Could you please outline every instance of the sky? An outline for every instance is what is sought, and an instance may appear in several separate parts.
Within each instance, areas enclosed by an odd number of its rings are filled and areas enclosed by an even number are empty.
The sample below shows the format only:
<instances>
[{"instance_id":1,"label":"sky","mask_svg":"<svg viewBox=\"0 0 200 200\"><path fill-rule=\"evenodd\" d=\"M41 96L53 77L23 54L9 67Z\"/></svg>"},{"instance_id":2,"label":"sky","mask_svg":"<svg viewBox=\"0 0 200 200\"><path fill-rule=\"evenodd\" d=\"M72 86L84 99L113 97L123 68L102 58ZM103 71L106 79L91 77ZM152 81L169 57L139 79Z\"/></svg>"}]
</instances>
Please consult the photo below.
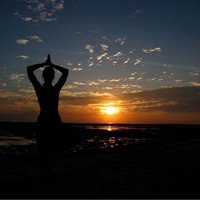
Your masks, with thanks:
<instances>
[{"instance_id":1,"label":"sky","mask_svg":"<svg viewBox=\"0 0 200 200\"><path fill-rule=\"evenodd\" d=\"M36 121L39 113L39 107L34 89L27 77L26 67L33 64L44 62L49 53L53 63L69 69L69 76L60 94L59 111L63 122L96 123L163 123L200 124L200 12L200 0L194 0L8 0L2 0L0 8L0 30L1 34L0 49L0 121ZM34 72L42 84L42 68ZM57 70L54 85L61 74Z\"/></svg>"}]
</instances>

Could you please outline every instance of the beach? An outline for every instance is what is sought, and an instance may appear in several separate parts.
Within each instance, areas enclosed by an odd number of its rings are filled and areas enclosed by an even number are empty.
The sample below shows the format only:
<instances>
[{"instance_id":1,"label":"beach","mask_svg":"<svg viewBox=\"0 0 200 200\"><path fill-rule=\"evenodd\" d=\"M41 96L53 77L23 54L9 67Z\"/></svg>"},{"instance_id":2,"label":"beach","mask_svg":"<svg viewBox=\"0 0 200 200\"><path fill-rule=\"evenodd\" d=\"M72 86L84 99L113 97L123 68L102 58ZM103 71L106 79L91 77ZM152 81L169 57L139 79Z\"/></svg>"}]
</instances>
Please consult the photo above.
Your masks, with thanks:
<instances>
[{"instance_id":1,"label":"beach","mask_svg":"<svg viewBox=\"0 0 200 200\"><path fill-rule=\"evenodd\" d=\"M198 183L200 177L199 173L200 165L200 138L196 131L195 135L189 134L187 138L176 139L172 138L169 140L151 142L147 144L142 143L128 146L124 148L109 148L100 150L88 151L81 151L73 153L53 155L51 158L51 172L50 176L46 178L42 177L40 171L36 154L19 154L9 155L7 159L1 160L0 167L1 172L0 181L1 192L0 197L4 199L19 198L31 199L29 198L82 199L129 199L154 198L163 199L168 198L191 199L200 197Z\"/></svg>"}]
</instances>

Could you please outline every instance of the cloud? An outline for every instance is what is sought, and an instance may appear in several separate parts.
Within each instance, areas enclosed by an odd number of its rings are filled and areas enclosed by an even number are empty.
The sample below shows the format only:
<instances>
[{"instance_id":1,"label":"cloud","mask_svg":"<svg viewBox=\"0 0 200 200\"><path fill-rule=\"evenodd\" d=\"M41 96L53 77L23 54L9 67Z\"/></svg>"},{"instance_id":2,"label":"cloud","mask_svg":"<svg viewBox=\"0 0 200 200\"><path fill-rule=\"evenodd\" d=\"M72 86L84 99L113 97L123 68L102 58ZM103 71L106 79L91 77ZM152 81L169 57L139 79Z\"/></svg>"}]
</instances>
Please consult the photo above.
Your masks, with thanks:
<instances>
[{"instance_id":1,"label":"cloud","mask_svg":"<svg viewBox=\"0 0 200 200\"><path fill-rule=\"evenodd\" d=\"M12 13L15 15L19 17L23 20L25 21L29 21L38 22L40 19L40 21L44 21L49 22L58 20L57 19L57 17L55 15L56 12L64 9L64 0L44 0L46 1L38 0L22 0L25 2L26 6L26 8L33 12L31 14L35 15L36 13L36 17L35 18L31 17L23 17L18 13Z\"/></svg>"},{"instance_id":2,"label":"cloud","mask_svg":"<svg viewBox=\"0 0 200 200\"><path fill-rule=\"evenodd\" d=\"M137 74L139 72L132 72L131 75L133 76Z\"/></svg>"},{"instance_id":3,"label":"cloud","mask_svg":"<svg viewBox=\"0 0 200 200\"><path fill-rule=\"evenodd\" d=\"M102 101L105 97L104 95L102 98L101 94L97 93L92 93L91 96L78 96L80 97L74 96L76 97L70 96L62 96L60 100L64 102L68 105L79 106L94 104L98 104L101 99Z\"/></svg>"},{"instance_id":4,"label":"cloud","mask_svg":"<svg viewBox=\"0 0 200 200\"><path fill-rule=\"evenodd\" d=\"M103 60L99 60L97 64L97 66L102 66L102 64Z\"/></svg>"},{"instance_id":5,"label":"cloud","mask_svg":"<svg viewBox=\"0 0 200 200\"><path fill-rule=\"evenodd\" d=\"M63 90L68 89L73 89L77 88L77 85L67 85L63 87Z\"/></svg>"},{"instance_id":6,"label":"cloud","mask_svg":"<svg viewBox=\"0 0 200 200\"><path fill-rule=\"evenodd\" d=\"M117 53L112 56L114 57L118 57L123 55L123 53L121 52L117 52Z\"/></svg>"},{"instance_id":7,"label":"cloud","mask_svg":"<svg viewBox=\"0 0 200 200\"><path fill-rule=\"evenodd\" d=\"M105 53L99 56L97 56L97 60L101 60L103 57L107 56L108 53Z\"/></svg>"},{"instance_id":8,"label":"cloud","mask_svg":"<svg viewBox=\"0 0 200 200\"><path fill-rule=\"evenodd\" d=\"M55 4L54 5L53 9L58 10L63 10L64 6L64 0L61 0L59 3Z\"/></svg>"},{"instance_id":9,"label":"cloud","mask_svg":"<svg viewBox=\"0 0 200 200\"><path fill-rule=\"evenodd\" d=\"M29 41L30 40L24 39L17 39L15 42L18 44L22 45L26 45Z\"/></svg>"},{"instance_id":10,"label":"cloud","mask_svg":"<svg viewBox=\"0 0 200 200\"><path fill-rule=\"evenodd\" d=\"M124 91L123 94L113 95L109 93L87 92L78 92L75 94L73 94L77 96L61 96L61 101L65 103L65 105L83 106L83 105L87 106L91 105L87 113L92 109L96 109L101 104L112 102L116 103L122 109L124 114L126 113L130 115L140 113L145 114L158 113L160 115L164 115L168 113L173 113L171 114L180 113L197 113L197 115L200 111L200 87L180 87L162 88L154 90L141 91L137 90L141 87L138 85L132 85L132 88L137 88L134 90L129 91L131 92ZM108 90L112 90L112 87L104 87L101 89ZM129 86L131 85L124 85L123 84L124 88L130 89Z\"/></svg>"},{"instance_id":11,"label":"cloud","mask_svg":"<svg viewBox=\"0 0 200 200\"><path fill-rule=\"evenodd\" d=\"M27 89L24 88L22 88L18 91L28 94L32 93L33 95L35 92L35 91L32 87L32 89L27 88L29 89L25 88Z\"/></svg>"},{"instance_id":12,"label":"cloud","mask_svg":"<svg viewBox=\"0 0 200 200\"><path fill-rule=\"evenodd\" d=\"M129 77L128 79L131 80L135 79L135 77L131 76L133 77Z\"/></svg>"},{"instance_id":13,"label":"cloud","mask_svg":"<svg viewBox=\"0 0 200 200\"><path fill-rule=\"evenodd\" d=\"M143 13L143 11L139 9L135 11L134 14L134 15L138 15Z\"/></svg>"},{"instance_id":14,"label":"cloud","mask_svg":"<svg viewBox=\"0 0 200 200\"><path fill-rule=\"evenodd\" d=\"M132 18L136 16L144 13L141 9L137 9L139 10L136 10L133 14L128 16L128 17Z\"/></svg>"},{"instance_id":15,"label":"cloud","mask_svg":"<svg viewBox=\"0 0 200 200\"><path fill-rule=\"evenodd\" d=\"M56 18L50 17L54 14L53 13L45 12L41 12L40 15L39 19L42 21L48 22L55 21L56 21Z\"/></svg>"},{"instance_id":16,"label":"cloud","mask_svg":"<svg viewBox=\"0 0 200 200\"><path fill-rule=\"evenodd\" d=\"M5 83L1 83L1 86L6 87L8 85Z\"/></svg>"},{"instance_id":17,"label":"cloud","mask_svg":"<svg viewBox=\"0 0 200 200\"><path fill-rule=\"evenodd\" d=\"M136 88L141 88L141 86L140 85L128 84L124 84L119 88L123 89Z\"/></svg>"},{"instance_id":18,"label":"cloud","mask_svg":"<svg viewBox=\"0 0 200 200\"><path fill-rule=\"evenodd\" d=\"M130 92L125 91L121 94L113 95L107 92L103 93L96 92L92 91L84 92L70 92L62 90L60 98L60 108L62 111L66 109L71 109L72 113L76 113L79 118L82 114L84 108L84 113L89 116L95 112L95 114L99 115L99 106L111 103L112 102L119 107L122 111L121 116L124 117L127 113L129 118L134 115L140 117L140 115L151 117L156 116L157 119L164 118L170 115L166 114L172 114L169 116L178 116L175 114L179 113L179 116L187 117L187 120L190 120L191 113L199 117L200 109L200 87L195 86L187 87L180 87L162 88L154 90L138 91L140 87L139 85L125 85L124 83L123 87L132 90ZM38 103L33 90L29 91L30 90L23 90L25 94L18 94L11 92L5 92L0 94L1 113L21 113L26 111L30 109L37 110L38 108ZM14 80L21 75L19 74L13 74L12 76ZM104 91L108 91L112 89L112 87L103 87ZM68 89L73 89L73 85L70 85ZM181 118L176 120L181 122ZM130 86L134 89L129 88ZM155 113L158 115L153 115Z\"/></svg>"},{"instance_id":19,"label":"cloud","mask_svg":"<svg viewBox=\"0 0 200 200\"><path fill-rule=\"evenodd\" d=\"M127 64L129 62L130 58L126 58L128 59L124 61L124 64Z\"/></svg>"},{"instance_id":20,"label":"cloud","mask_svg":"<svg viewBox=\"0 0 200 200\"><path fill-rule=\"evenodd\" d=\"M43 4L43 3L38 1L32 1L32 4L34 2L35 4L34 8L32 9L35 11L40 11L40 12L44 10L45 10L45 4ZM27 0L24 1L27 2ZM31 2L30 0L29 2ZM30 8L30 7L29 6L29 8Z\"/></svg>"},{"instance_id":21,"label":"cloud","mask_svg":"<svg viewBox=\"0 0 200 200\"><path fill-rule=\"evenodd\" d=\"M200 86L200 82L189 82L189 84L191 84L195 86Z\"/></svg>"},{"instance_id":22,"label":"cloud","mask_svg":"<svg viewBox=\"0 0 200 200\"><path fill-rule=\"evenodd\" d=\"M119 38L114 41L118 43L119 41L120 45L123 45L124 44L126 39L124 38Z\"/></svg>"},{"instance_id":23,"label":"cloud","mask_svg":"<svg viewBox=\"0 0 200 200\"><path fill-rule=\"evenodd\" d=\"M103 87L102 89L108 90L112 90L114 88L112 87Z\"/></svg>"},{"instance_id":24,"label":"cloud","mask_svg":"<svg viewBox=\"0 0 200 200\"><path fill-rule=\"evenodd\" d=\"M90 45L86 45L85 48L86 49L90 52L88 53L94 53L94 48L95 46Z\"/></svg>"},{"instance_id":25,"label":"cloud","mask_svg":"<svg viewBox=\"0 0 200 200\"><path fill-rule=\"evenodd\" d=\"M174 81L178 83L184 81L182 79L178 79Z\"/></svg>"},{"instance_id":26,"label":"cloud","mask_svg":"<svg viewBox=\"0 0 200 200\"><path fill-rule=\"evenodd\" d=\"M42 42L42 39L37 36L29 36L26 38L33 40L37 42Z\"/></svg>"},{"instance_id":27,"label":"cloud","mask_svg":"<svg viewBox=\"0 0 200 200\"><path fill-rule=\"evenodd\" d=\"M110 82L118 82L122 79L120 78L118 79L112 79L108 81Z\"/></svg>"},{"instance_id":28,"label":"cloud","mask_svg":"<svg viewBox=\"0 0 200 200\"><path fill-rule=\"evenodd\" d=\"M76 85L81 85L79 86L86 85L86 83L80 82L72 82Z\"/></svg>"},{"instance_id":29,"label":"cloud","mask_svg":"<svg viewBox=\"0 0 200 200\"><path fill-rule=\"evenodd\" d=\"M200 112L200 87L173 87L169 88L163 88L155 90L149 91L144 91L132 94L130 93L120 95L118 98L121 96L121 99L125 101L129 101L131 103L132 107L132 112L137 112L135 111L142 112L172 112L176 113L181 112Z\"/></svg>"},{"instance_id":30,"label":"cloud","mask_svg":"<svg viewBox=\"0 0 200 200\"><path fill-rule=\"evenodd\" d=\"M199 72L190 72L189 75L191 77L199 76Z\"/></svg>"},{"instance_id":31,"label":"cloud","mask_svg":"<svg viewBox=\"0 0 200 200\"><path fill-rule=\"evenodd\" d=\"M82 71L84 69L82 68L73 68L72 71Z\"/></svg>"},{"instance_id":32,"label":"cloud","mask_svg":"<svg viewBox=\"0 0 200 200\"><path fill-rule=\"evenodd\" d=\"M23 74L16 74L14 73L9 76L10 80L15 81L15 83L19 83L25 78L23 77L27 75Z\"/></svg>"},{"instance_id":33,"label":"cloud","mask_svg":"<svg viewBox=\"0 0 200 200\"><path fill-rule=\"evenodd\" d=\"M142 58L137 58L134 64L135 65L137 65L141 62Z\"/></svg>"},{"instance_id":34,"label":"cloud","mask_svg":"<svg viewBox=\"0 0 200 200\"><path fill-rule=\"evenodd\" d=\"M12 14L18 17L24 21L26 22L31 21L32 21L34 20L30 17L23 17L17 12Z\"/></svg>"},{"instance_id":35,"label":"cloud","mask_svg":"<svg viewBox=\"0 0 200 200\"><path fill-rule=\"evenodd\" d=\"M67 64L68 66L72 66L74 64L72 62L68 61Z\"/></svg>"},{"instance_id":36,"label":"cloud","mask_svg":"<svg viewBox=\"0 0 200 200\"><path fill-rule=\"evenodd\" d=\"M21 56L17 56L18 58L27 59L30 57L26 55L19 55Z\"/></svg>"},{"instance_id":37,"label":"cloud","mask_svg":"<svg viewBox=\"0 0 200 200\"><path fill-rule=\"evenodd\" d=\"M96 80L102 83L106 82L108 80L106 79L98 79Z\"/></svg>"},{"instance_id":38,"label":"cloud","mask_svg":"<svg viewBox=\"0 0 200 200\"><path fill-rule=\"evenodd\" d=\"M94 62L89 61L88 64L89 67L93 66Z\"/></svg>"},{"instance_id":39,"label":"cloud","mask_svg":"<svg viewBox=\"0 0 200 200\"><path fill-rule=\"evenodd\" d=\"M22 45L26 45L29 41L29 39L37 42L42 42L42 39L38 36L27 36L26 39L16 39L15 43L16 42L18 44Z\"/></svg>"},{"instance_id":40,"label":"cloud","mask_svg":"<svg viewBox=\"0 0 200 200\"><path fill-rule=\"evenodd\" d=\"M113 67L114 66L119 62L117 61L113 61L112 65L113 63Z\"/></svg>"},{"instance_id":41,"label":"cloud","mask_svg":"<svg viewBox=\"0 0 200 200\"><path fill-rule=\"evenodd\" d=\"M97 82L92 81L87 84L90 86L96 85L95 86L100 84Z\"/></svg>"},{"instance_id":42,"label":"cloud","mask_svg":"<svg viewBox=\"0 0 200 200\"><path fill-rule=\"evenodd\" d=\"M112 40L107 37L108 36L104 36L101 38L108 42L113 43L120 43L118 44L123 45L125 43L126 39L127 38L119 38Z\"/></svg>"},{"instance_id":43,"label":"cloud","mask_svg":"<svg viewBox=\"0 0 200 200\"><path fill-rule=\"evenodd\" d=\"M11 74L11 76L9 78L12 80L16 80L21 78L25 76L25 74Z\"/></svg>"},{"instance_id":44,"label":"cloud","mask_svg":"<svg viewBox=\"0 0 200 200\"><path fill-rule=\"evenodd\" d=\"M30 17L21 18L25 21L31 21L33 19Z\"/></svg>"},{"instance_id":45,"label":"cloud","mask_svg":"<svg viewBox=\"0 0 200 200\"><path fill-rule=\"evenodd\" d=\"M104 44L102 44L100 45L103 51L107 51L108 49L108 45Z\"/></svg>"},{"instance_id":46,"label":"cloud","mask_svg":"<svg viewBox=\"0 0 200 200\"><path fill-rule=\"evenodd\" d=\"M129 89L130 87L130 85L128 84L124 84L119 88L124 89Z\"/></svg>"},{"instance_id":47,"label":"cloud","mask_svg":"<svg viewBox=\"0 0 200 200\"><path fill-rule=\"evenodd\" d=\"M147 78L147 81L155 81L156 79L156 77L152 78Z\"/></svg>"},{"instance_id":48,"label":"cloud","mask_svg":"<svg viewBox=\"0 0 200 200\"><path fill-rule=\"evenodd\" d=\"M156 51L157 52L161 52L162 51L160 47L156 47L158 48L150 49L143 49L141 50L145 53L151 53Z\"/></svg>"},{"instance_id":49,"label":"cloud","mask_svg":"<svg viewBox=\"0 0 200 200\"><path fill-rule=\"evenodd\" d=\"M110 42L112 41L108 38L106 37L108 36L104 36L101 38L107 41Z\"/></svg>"},{"instance_id":50,"label":"cloud","mask_svg":"<svg viewBox=\"0 0 200 200\"><path fill-rule=\"evenodd\" d=\"M141 86L140 85L136 85L130 84L129 86L133 88L141 88Z\"/></svg>"}]
</instances>

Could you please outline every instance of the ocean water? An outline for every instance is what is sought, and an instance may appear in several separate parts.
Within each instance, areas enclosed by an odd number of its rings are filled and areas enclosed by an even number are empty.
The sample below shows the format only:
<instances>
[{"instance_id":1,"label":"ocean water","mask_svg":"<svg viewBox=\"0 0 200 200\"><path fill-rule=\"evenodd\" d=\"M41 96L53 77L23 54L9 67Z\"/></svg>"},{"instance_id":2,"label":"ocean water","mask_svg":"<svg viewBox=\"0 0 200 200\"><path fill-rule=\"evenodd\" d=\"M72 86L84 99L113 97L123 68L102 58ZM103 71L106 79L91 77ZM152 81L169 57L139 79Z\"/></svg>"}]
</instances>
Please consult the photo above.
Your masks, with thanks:
<instances>
[{"instance_id":1,"label":"ocean water","mask_svg":"<svg viewBox=\"0 0 200 200\"><path fill-rule=\"evenodd\" d=\"M131 145L137 143L142 143L150 141L152 141L155 133L152 131L157 129L157 128L153 126L152 126L147 129L151 130L152 134L151 134L144 136L144 132L145 132L147 127L129 125L123 124L124 125L116 124L97 124L93 125L84 125L84 132L86 136L86 137L83 143L81 144L75 145L81 149L98 149L115 148L119 148L119 147Z\"/></svg>"},{"instance_id":2,"label":"ocean water","mask_svg":"<svg viewBox=\"0 0 200 200\"><path fill-rule=\"evenodd\" d=\"M175 141L191 138L196 138L200 137L200 125L161 125L149 124L151 125L143 124L64 124L63 131L65 137L59 140L66 140L66 146L65 153L74 153L82 151L86 151L108 149L119 149L140 144L144 145L152 143ZM0 123L1 127L0 132L0 155L17 154L32 154L36 153L35 128L35 123L8 123Z\"/></svg>"}]
</instances>

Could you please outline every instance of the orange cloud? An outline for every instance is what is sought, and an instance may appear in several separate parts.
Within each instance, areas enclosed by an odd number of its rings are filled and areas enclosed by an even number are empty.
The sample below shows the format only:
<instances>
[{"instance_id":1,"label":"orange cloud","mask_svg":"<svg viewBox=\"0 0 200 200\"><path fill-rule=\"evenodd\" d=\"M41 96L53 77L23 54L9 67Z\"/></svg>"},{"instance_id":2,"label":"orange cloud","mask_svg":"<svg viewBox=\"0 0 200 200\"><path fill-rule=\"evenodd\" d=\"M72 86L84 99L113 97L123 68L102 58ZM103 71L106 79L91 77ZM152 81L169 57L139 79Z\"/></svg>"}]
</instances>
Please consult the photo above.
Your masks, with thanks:
<instances>
[{"instance_id":1,"label":"orange cloud","mask_svg":"<svg viewBox=\"0 0 200 200\"><path fill-rule=\"evenodd\" d=\"M200 87L196 87L181 87L163 88L155 90L113 95L108 94L110 93L99 93L91 92L79 94L72 96L71 93L61 93L59 109L63 122L87 122L104 123L108 122L117 123L199 123L200 119ZM39 113L39 106L34 93L32 92L21 90L22 94L8 93L4 93L0 95L0 103L1 107L0 116L0 120L16 120L25 121L29 120L36 121L37 117L36 113ZM106 111L107 107L109 112L113 111L112 115L107 114L102 112L102 106ZM30 115L30 110L34 111L36 115ZM117 112L114 112L114 109L108 108L109 106L117 109Z\"/></svg>"}]
</instances>

